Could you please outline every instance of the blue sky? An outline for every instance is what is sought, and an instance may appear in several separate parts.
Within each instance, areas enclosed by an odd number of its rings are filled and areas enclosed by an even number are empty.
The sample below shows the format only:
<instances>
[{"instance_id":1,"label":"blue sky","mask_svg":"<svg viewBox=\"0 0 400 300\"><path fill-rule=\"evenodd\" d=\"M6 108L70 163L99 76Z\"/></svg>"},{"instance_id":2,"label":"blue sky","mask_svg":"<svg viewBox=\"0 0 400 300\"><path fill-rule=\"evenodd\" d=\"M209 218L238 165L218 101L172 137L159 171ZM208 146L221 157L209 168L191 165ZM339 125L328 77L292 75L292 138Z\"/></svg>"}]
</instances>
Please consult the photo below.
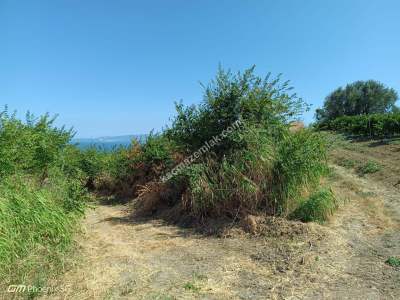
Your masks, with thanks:
<instances>
[{"instance_id":1,"label":"blue sky","mask_svg":"<svg viewBox=\"0 0 400 300\"><path fill-rule=\"evenodd\" d=\"M282 0L278 1L152 0L143 1L65 0L42 0L34 1L0 0L0 106L6 104L24 114L27 109L37 115L47 112L59 114L58 123L73 126L78 132L78 137L90 137L148 132L153 128L159 131L174 113L173 101L183 100L185 104L198 103L202 98L202 90L198 82L206 83L214 76L219 64L234 71L241 70L255 64L257 73L264 76L269 71L274 74L283 73L285 79L289 79L299 95L314 106L312 111L304 116L306 123L311 121L316 107L320 106L325 96L337 87L356 80L376 79L400 91L400 0Z\"/></svg>"}]
</instances>

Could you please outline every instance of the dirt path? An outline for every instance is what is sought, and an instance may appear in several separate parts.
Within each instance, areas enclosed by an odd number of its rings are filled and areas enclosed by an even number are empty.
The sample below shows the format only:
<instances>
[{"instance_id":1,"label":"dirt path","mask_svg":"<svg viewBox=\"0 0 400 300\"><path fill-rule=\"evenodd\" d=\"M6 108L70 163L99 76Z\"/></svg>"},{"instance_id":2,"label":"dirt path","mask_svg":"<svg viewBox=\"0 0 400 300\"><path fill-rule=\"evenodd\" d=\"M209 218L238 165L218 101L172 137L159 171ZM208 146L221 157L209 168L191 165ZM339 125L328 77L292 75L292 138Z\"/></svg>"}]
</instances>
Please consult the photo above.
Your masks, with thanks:
<instances>
[{"instance_id":1,"label":"dirt path","mask_svg":"<svg viewBox=\"0 0 400 300\"><path fill-rule=\"evenodd\" d=\"M400 192L396 189L383 186L365 178L361 178L347 169L335 166L335 171L338 177L335 182L334 189L336 194L346 201L329 225L331 229L347 240L347 244L351 249L347 264L346 273L350 275L349 280L353 281L351 290L343 291L350 298L363 299L357 295L361 292L356 290L361 288L366 291L364 299L400 299L400 271L389 267L383 263L388 257L400 255ZM350 296L354 293L354 297Z\"/></svg>"},{"instance_id":2,"label":"dirt path","mask_svg":"<svg viewBox=\"0 0 400 300\"><path fill-rule=\"evenodd\" d=\"M79 265L65 275L58 284L65 287L66 293L47 295L42 298L55 299L271 299L400 299L400 271L384 263L388 256L400 255L400 192L380 187L337 166L334 189L344 198L351 199L340 210L333 220L327 225L288 223L287 228L276 234L254 237L239 235L223 238L198 235L189 230L165 224L157 220L138 222L131 219L126 206L108 206L100 205L88 212L84 226L85 232L80 242L83 259Z\"/></svg>"}]
</instances>

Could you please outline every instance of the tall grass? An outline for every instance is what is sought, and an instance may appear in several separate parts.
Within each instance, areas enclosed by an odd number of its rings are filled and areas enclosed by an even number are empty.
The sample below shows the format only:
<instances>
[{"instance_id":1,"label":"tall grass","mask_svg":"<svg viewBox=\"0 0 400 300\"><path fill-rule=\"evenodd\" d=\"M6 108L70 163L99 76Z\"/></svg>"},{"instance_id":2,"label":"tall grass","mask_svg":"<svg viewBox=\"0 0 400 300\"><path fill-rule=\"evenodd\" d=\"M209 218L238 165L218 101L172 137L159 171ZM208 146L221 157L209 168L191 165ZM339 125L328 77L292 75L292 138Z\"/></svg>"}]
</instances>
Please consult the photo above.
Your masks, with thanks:
<instances>
[{"instance_id":1,"label":"tall grass","mask_svg":"<svg viewBox=\"0 0 400 300\"><path fill-rule=\"evenodd\" d=\"M210 214L235 216L239 207L253 211L258 209L262 204L264 194L271 177L271 172L274 159L274 148L269 137L265 134L261 134L261 130L250 129L246 133L242 132L241 134L243 142L247 143L248 148L240 151L229 157L225 157L220 161L208 158L201 162L193 165L186 169L182 175L188 183L188 187L185 207L191 211L196 215L205 215ZM259 147L262 143L263 147Z\"/></svg>"},{"instance_id":2,"label":"tall grass","mask_svg":"<svg viewBox=\"0 0 400 300\"><path fill-rule=\"evenodd\" d=\"M36 280L35 273L45 265L51 264L57 254L65 253L70 248L72 241L72 235L75 230L79 214L75 211L71 211L69 205L64 205L70 200L68 194L57 192L61 188L50 186L42 188L30 180L19 176L15 176L2 182L0 186L0 230L2 234L0 241L0 275L3 283L12 283L15 279L19 283Z\"/></svg>"},{"instance_id":3,"label":"tall grass","mask_svg":"<svg viewBox=\"0 0 400 300\"><path fill-rule=\"evenodd\" d=\"M35 119L31 114L27 114L26 120L22 121L6 110L0 113L0 270L0 289L6 292L8 284L42 285L45 280L63 267L64 259L72 248L73 240L73 235L77 228L79 216L83 215L88 195L84 186L87 177L85 173L75 162L79 160L77 153L68 143L72 136L72 131L54 127L54 119L47 115Z\"/></svg>"},{"instance_id":4,"label":"tall grass","mask_svg":"<svg viewBox=\"0 0 400 300\"><path fill-rule=\"evenodd\" d=\"M196 215L219 215L223 214L233 216L239 211L253 213L263 211L269 214L286 216L298 206L303 194L313 190L319 185L321 176L325 175L327 171L324 140L316 133L305 131L297 133L289 133L279 142L270 138L262 131L256 134L257 143L229 158L225 158L220 162L216 162L210 159L204 162L192 165L182 174L188 179L188 202L184 204ZM254 130L248 134L254 136Z\"/></svg>"},{"instance_id":5,"label":"tall grass","mask_svg":"<svg viewBox=\"0 0 400 300\"><path fill-rule=\"evenodd\" d=\"M321 177L327 174L328 170L327 165L327 147L325 139L319 134L309 130L304 130L299 132L288 135L279 142L277 158L273 170L272 180L271 184L272 188L272 197L274 200L273 210L275 214L286 215L295 209L299 205L299 200L304 193L311 192L319 185Z\"/></svg>"}]
</instances>

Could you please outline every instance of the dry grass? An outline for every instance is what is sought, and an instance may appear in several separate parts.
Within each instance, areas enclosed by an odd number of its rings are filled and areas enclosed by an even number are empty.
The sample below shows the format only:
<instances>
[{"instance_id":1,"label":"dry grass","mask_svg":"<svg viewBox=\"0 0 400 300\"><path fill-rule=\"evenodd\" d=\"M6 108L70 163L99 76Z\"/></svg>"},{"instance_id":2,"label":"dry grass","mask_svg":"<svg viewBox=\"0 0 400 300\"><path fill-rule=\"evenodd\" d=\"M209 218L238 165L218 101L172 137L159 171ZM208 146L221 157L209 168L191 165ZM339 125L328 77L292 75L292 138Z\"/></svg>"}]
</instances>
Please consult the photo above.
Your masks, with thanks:
<instances>
[{"instance_id":1,"label":"dry grass","mask_svg":"<svg viewBox=\"0 0 400 300\"><path fill-rule=\"evenodd\" d=\"M325 238L332 233L316 224L304 224L275 218L260 220L260 238L254 238L238 231L226 239L202 236L175 226L167 226L155 220L147 223L137 223L130 218L128 211L121 210L121 205L111 207L99 207L89 215L86 224L87 233L81 240L85 259L79 267L65 275L62 284L74 287L69 290L68 299L88 299L99 298L120 299L132 297L136 299L152 299L156 295L175 297L175 299L192 299L198 296L216 299L235 299L241 297L253 297L262 299L266 292L277 299L290 295L292 288L299 295L308 291L301 288L307 285L311 287L315 285L312 281L316 279L316 270L322 267L315 258L322 256L327 241L335 242L335 248L340 239ZM186 283L191 283L196 289L185 289ZM49 299L58 299L59 295L48 295ZM296 284L290 282L296 278Z\"/></svg>"}]
</instances>

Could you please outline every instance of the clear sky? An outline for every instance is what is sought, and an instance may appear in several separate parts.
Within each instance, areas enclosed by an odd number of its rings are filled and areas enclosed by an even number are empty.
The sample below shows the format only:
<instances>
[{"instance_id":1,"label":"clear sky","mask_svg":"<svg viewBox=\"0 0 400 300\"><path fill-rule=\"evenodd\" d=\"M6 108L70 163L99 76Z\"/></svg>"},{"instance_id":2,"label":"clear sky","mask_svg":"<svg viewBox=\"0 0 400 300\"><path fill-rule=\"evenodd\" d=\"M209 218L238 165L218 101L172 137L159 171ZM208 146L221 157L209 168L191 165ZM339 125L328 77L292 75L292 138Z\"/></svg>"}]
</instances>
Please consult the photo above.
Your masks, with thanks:
<instances>
[{"instance_id":1,"label":"clear sky","mask_svg":"<svg viewBox=\"0 0 400 300\"><path fill-rule=\"evenodd\" d=\"M214 75L219 65L237 71L256 64L258 74L263 75L270 71L274 74L283 73L285 79L291 80L296 92L315 107L320 106L325 96L337 87L356 80L376 79L400 91L400 0L281 0L277 1L235 0L145 0L139 1L129 0L40 0L34 1L0 0L0 106L6 104L24 114L27 109L37 115L47 112L60 114L58 123L73 126L78 132L78 137L89 137L145 133L152 129L160 130L174 113L173 101L182 99L185 104L197 103L203 98L199 82L207 83ZM312 121L314 111L303 116L306 122Z\"/></svg>"}]
</instances>

